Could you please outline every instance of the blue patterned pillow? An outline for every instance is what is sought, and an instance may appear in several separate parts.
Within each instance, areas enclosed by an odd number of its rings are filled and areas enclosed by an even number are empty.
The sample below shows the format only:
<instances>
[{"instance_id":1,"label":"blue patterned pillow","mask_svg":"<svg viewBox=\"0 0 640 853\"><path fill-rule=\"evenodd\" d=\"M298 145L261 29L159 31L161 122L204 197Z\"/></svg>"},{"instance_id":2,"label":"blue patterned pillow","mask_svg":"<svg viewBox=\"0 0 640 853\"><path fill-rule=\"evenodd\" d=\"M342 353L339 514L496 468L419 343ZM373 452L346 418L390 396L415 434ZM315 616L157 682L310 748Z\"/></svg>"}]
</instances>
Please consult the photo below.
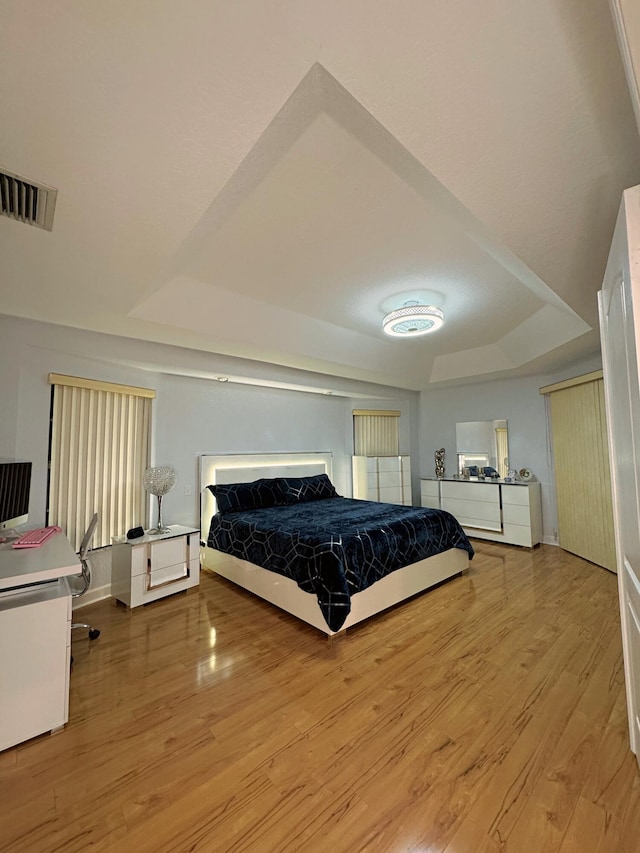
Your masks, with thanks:
<instances>
[{"instance_id":1,"label":"blue patterned pillow","mask_svg":"<svg viewBox=\"0 0 640 853\"><path fill-rule=\"evenodd\" d=\"M268 479L263 478L248 483L222 484L211 485L207 487L216 498L218 511L222 514L226 514L240 511L271 507L284 504L285 502L280 483L277 478Z\"/></svg>"},{"instance_id":2,"label":"blue patterned pillow","mask_svg":"<svg viewBox=\"0 0 640 853\"><path fill-rule=\"evenodd\" d=\"M281 489L285 502L289 504L293 504L299 502L306 502L331 498L338 496L336 491L327 474L320 474L312 476L295 478L280 478Z\"/></svg>"}]
</instances>

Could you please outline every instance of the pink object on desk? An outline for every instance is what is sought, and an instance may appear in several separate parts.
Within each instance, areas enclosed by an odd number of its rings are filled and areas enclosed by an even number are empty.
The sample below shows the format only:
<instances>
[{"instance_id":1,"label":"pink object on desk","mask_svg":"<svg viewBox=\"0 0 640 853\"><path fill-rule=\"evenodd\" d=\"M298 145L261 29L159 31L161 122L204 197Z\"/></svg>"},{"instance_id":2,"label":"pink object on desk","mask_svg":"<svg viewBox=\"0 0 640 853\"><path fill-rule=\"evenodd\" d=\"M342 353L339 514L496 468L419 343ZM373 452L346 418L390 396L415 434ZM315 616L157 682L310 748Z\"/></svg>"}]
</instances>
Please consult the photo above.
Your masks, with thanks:
<instances>
[{"instance_id":1,"label":"pink object on desk","mask_svg":"<svg viewBox=\"0 0 640 853\"><path fill-rule=\"evenodd\" d=\"M21 535L12 543L12 547L17 549L22 548L36 548L41 546L53 535L61 532L61 527L57 526L48 526L50 527L41 528L28 531Z\"/></svg>"}]
</instances>

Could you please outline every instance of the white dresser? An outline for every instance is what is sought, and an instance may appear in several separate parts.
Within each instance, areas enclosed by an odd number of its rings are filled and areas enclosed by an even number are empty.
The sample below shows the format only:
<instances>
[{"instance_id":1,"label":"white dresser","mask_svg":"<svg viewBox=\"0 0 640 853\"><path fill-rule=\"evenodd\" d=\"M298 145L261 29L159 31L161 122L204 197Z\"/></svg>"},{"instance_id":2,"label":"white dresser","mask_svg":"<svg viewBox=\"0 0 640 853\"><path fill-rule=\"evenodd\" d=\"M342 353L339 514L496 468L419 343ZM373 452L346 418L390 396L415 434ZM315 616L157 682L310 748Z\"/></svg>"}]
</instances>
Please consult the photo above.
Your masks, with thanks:
<instances>
[{"instance_id":1,"label":"white dresser","mask_svg":"<svg viewBox=\"0 0 640 853\"><path fill-rule=\"evenodd\" d=\"M146 534L138 539L128 541L125 537L113 538L111 592L114 598L132 608L187 589L199 584L200 557L199 544L199 531L194 528L172 525L169 533L156 535Z\"/></svg>"},{"instance_id":2,"label":"white dresser","mask_svg":"<svg viewBox=\"0 0 640 853\"><path fill-rule=\"evenodd\" d=\"M410 458L407 454L396 456L352 456L353 485L353 497L357 499L405 505L412 505Z\"/></svg>"},{"instance_id":3,"label":"white dresser","mask_svg":"<svg viewBox=\"0 0 640 853\"><path fill-rule=\"evenodd\" d=\"M421 506L436 509L440 509L440 481L432 479L420 479L421 491Z\"/></svg>"},{"instance_id":4,"label":"white dresser","mask_svg":"<svg viewBox=\"0 0 640 853\"><path fill-rule=\"evenodd\" d=\"M483 481L421 479L421 500L422 506L446 510L455 516L469 536L528 547L532 547L542 541L542 520L540 483L511 483Z\"/></svg>"}]
</instances>

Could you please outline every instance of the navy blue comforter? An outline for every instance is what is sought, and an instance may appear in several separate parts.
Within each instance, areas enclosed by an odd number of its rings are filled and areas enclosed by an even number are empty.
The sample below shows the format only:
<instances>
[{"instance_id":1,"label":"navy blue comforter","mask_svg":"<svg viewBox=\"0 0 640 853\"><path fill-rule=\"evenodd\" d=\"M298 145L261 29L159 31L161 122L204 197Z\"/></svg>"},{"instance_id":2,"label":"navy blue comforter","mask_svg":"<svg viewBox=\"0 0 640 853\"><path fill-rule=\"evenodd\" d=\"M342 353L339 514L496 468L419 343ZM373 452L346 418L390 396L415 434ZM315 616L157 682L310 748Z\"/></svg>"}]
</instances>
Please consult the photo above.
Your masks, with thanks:
<instances>
[{"instance_id":1,"label":"navy blue comforter","mask_svg":"<svg viewBox=\"0 0 640 853\"><path fill-rule=\"evenodd\" d=\"M454 547L464 549L473 557L473 548L455 517L445 511L380 503L336 497L327 499L212 516L207 545L211 547L291 578L305 591L316 595L323 615L330 629L338 632L351 610L350 597L395 570Z\"/></svg>"}]
</instances>

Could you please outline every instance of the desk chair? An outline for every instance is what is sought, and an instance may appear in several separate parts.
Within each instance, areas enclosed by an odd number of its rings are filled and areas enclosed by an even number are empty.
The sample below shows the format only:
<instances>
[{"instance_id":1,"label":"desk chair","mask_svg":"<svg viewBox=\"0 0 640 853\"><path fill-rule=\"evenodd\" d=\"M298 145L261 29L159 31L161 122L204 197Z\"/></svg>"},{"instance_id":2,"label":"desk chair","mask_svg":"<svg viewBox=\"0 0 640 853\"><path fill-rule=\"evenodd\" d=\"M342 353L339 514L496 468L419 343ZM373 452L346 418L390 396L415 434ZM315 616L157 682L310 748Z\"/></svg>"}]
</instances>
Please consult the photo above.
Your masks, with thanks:
<instances>
[{"instance_id":1,"label":"desk chair","mask_svg":"<svg viewBox=\"0 0 640 853\"><path fill-rule=\"evenodd\" d=\"M81 574L74 579L70 579L72 590L72 598L76 598L85 594L89 589L91 582L91 571L88 559L90 548L90 544L94 534L98 519L98 514L94 513L80 546L78 554L81 564ZM86 623L72 623L71 628L83 628L88 630L89 639L93 640L99 637L101 631ZM80 585L76 590L74 580L79 582Z\"/></svg>"}]
</instances>

